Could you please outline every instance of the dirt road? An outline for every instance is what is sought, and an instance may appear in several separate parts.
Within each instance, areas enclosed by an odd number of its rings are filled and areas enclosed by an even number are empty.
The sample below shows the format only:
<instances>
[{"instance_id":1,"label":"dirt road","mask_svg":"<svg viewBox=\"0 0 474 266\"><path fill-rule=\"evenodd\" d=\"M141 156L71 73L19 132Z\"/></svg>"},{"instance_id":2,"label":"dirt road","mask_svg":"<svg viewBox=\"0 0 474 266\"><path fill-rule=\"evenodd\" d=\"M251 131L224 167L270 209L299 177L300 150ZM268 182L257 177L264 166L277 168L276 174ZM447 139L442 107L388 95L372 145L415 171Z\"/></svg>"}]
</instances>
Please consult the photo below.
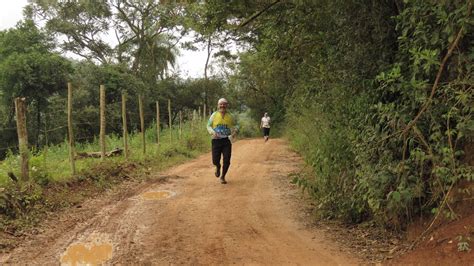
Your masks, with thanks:
<instances>
[{"instance_id":1,"label":"dirt road","mask_svg":"<svg viewBox=\"0 0 474 266\"><path fill-rule=\"evenodd\" d=\"M283 140L271 140L266 143L259 140L242 140L234 143L231 167L228 176L228 184L222 186L214 176L209 153L158 175L167 177L166 182L152 182L132 191L117 201L99 199L88 202L75 212L58 216L58 220L50 223L47 229L27 241L21 246L0 260L0 262L43 265L87 263L154 264L296 264L311 265L358 264L356 259L341 253L336 244L325 240L321 232L306 229L298 218L294 205L287 197L289 187L282 184L281 179L301 167L301 159L289 149Z\"/></svg>"}]
</instances>

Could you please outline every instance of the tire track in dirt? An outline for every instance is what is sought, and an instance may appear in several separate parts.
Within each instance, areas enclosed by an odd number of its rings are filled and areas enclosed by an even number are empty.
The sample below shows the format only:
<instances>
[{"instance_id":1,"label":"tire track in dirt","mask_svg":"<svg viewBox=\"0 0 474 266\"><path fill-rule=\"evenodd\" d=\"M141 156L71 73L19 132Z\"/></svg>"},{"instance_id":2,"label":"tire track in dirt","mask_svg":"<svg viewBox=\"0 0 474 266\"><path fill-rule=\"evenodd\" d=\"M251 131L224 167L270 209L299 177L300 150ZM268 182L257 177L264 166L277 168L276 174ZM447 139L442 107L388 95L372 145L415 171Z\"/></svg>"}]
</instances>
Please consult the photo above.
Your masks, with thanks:
<instances>
[{"instance_id":1,"label":"tire track in dirt","mask_svg":"<svg viewBox=\"0 0 474 266\"><path fill-rule=\"evenodd\" d=\"M242 140L234 143L231 167L228 174L228 184L222 186L214 176L209 153L192 161L175 167L161 174L170 177L167 182L145 185L137 189L128 197L98 208L92 217L66 229L58 225L55 237L50 238L43 236L47 241L43 246L33 246L34 241L15 250L3 261L9 263L36 264L58 264L62 255L70 245L79 241L106 241L111 243L113 247L112 257L106 263L135 264L294 264L355 264L360 262L346 254L342 254L334 243L327 243L321 233L307 230L302 224L296 220L295 210L281 199L287 193L275 184L275 178L287 175L301 168L301 159L287 148L287 144L282 140L275 139L265 143L261 140ZM174 191L175 195L169 198L158 200L145 200L140 196L143 192L160 190ZM53 234L47 231L43 234Z\"/></svg>"}]
</instances>

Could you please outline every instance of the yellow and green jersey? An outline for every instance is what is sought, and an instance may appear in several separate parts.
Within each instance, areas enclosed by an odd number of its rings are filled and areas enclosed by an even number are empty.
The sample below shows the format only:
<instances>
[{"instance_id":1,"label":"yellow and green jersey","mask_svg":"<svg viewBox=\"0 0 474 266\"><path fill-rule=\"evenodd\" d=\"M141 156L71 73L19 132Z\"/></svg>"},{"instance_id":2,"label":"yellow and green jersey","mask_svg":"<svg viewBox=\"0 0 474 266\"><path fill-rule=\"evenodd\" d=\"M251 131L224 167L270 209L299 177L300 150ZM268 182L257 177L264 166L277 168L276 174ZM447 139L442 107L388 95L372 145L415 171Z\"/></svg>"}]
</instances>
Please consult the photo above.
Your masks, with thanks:
<instances>
[{"instance_id":1,"label":"yellow and green jersey","mask_svg":"<svg viewBox=\"0 0 474 266\"><path fill-rule=\"evenodd\" d=\"M215 111L210 117L207 124L207 129L210 134L216 133L216 137L220 139L229 137L232 133L233 129L238 131L239 127L238 122L235 116L229 112L226 112L223 116L219 111Z\"/></svg>"}]
</instances>

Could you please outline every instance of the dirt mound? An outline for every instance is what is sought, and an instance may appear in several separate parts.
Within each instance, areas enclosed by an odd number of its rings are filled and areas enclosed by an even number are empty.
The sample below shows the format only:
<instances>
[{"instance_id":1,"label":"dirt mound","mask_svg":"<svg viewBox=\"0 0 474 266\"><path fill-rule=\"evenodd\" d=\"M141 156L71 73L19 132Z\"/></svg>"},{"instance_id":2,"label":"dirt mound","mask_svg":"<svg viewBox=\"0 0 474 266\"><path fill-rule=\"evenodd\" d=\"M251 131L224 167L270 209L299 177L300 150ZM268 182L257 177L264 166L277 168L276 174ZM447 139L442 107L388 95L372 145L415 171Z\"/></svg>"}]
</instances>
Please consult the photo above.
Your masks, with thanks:
<instances>
[{"instance_id":1,"label":"dirt mound","mask_svg":"<svg viewBox=\"0 0 474 266\"><path fill-rule=\"evenodd\" d=\"M436 230L425 240L418 245L415 249L392 261L395 264L417 264L429 262L430 265L474 265L474 253L471 249L473 248L474 232L474 214L471 215L456 221L447 224Z\"/></svg>"},{"instance_id":2,"label":"dirt mound","mask_svg":"<svg viewBox=\"0 0 474 266\"><path fill-rule=\"evenodd\" d=\"M473 198L459 198L456 204L455 212L459 217L453 221L441 221L432 232L426 235L416 247L393 261L396 264L416 264L428 262L432 265L474 265L474 229L474 202ZM414 224L408 232L408 241L414 241L427 228L430 221ZM472 187L472 181L467 187Z\"/></svg>"}]
</instances>

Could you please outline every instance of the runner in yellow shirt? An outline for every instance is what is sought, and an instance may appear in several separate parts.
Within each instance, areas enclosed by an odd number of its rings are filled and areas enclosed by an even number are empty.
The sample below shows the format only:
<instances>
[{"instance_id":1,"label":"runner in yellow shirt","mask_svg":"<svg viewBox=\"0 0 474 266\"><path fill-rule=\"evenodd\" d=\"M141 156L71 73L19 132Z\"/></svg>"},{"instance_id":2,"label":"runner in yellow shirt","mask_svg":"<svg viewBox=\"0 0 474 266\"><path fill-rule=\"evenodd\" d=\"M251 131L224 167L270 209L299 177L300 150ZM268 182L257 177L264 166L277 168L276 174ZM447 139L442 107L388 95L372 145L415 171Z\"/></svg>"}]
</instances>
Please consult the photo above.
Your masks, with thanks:
<instances>
[{"instance_id":1,"label":"runner in yellow shirt","mask_svg":"<svg viewBox=\"0 0 474 266\"><path fill-rule=\"evenodd\" d=\"M232 144L229 137L234 137L239 130L239 126L236 117L228 111L227 112L228 102L224 97L218 100L218 111L214 112L210 117L207 124L207 129L212 137L212 161L216 168L215 175L216 177L220 177L220 181L223 185L227 183L225 178L230 166ZM223 157L222 174L221 173L221 157Z\"/></svg>"}]
</instances>

